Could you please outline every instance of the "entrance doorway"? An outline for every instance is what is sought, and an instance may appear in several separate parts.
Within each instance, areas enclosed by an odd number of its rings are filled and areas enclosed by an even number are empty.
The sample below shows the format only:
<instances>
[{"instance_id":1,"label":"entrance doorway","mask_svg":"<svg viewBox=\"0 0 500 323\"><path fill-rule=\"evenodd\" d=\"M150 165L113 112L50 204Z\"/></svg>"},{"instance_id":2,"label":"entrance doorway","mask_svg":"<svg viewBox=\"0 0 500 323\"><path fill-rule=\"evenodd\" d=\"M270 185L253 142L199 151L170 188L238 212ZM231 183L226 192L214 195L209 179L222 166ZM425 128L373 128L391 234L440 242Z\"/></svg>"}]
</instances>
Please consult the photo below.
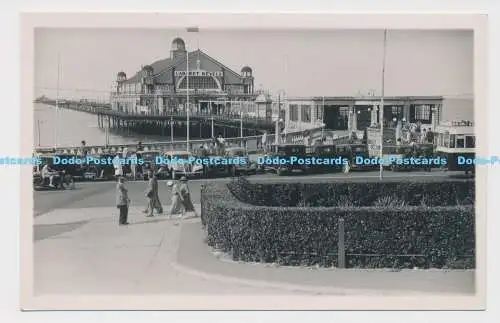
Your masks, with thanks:
<instances>
[{"instance_id":1,"label":"entrance doorway","mask_svg":"<svg viewBox=\"0 0 500 323\"><path fill-rule=\"evenodd\" d=\"M323 110L323 114L324 118L325 128L329 130L348 130L348 107L330 106L325 106Z\"/></svg>"},{"instance_id":2,"label":"entrance doorway","mask_svg":"<svg viewBox=\"0 0 500 323\"><path fill-rule=\"evenodd\" d=\"M357 112L357 129L363 131L368 128L371 124L371 111L367 109L369 108L367 107L358 107L356 108Z\"/></svg>"}]
</instances>

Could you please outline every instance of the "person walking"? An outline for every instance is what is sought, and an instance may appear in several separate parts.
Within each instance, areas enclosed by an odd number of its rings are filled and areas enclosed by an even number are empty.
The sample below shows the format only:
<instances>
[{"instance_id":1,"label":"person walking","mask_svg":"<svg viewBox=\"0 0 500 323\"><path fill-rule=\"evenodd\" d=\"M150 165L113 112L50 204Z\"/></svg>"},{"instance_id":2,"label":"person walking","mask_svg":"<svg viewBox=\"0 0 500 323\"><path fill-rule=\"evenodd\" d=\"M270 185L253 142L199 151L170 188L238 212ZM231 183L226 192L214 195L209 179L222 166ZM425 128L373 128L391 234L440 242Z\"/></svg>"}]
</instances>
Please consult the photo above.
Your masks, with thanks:
<instances>
[{"instance_id":1,"label":"person walking","mask_svg":"<svg viewBox=\"0 0 500 323\"><path fill-rule=\"evenodd\" d=\"M190 191L187 182L188 182L187 178L183 176L180 180L181 185L180 183L179 189L182 205L183 205L186 212L194 212L194 215L197 216L196 211L190 197Z\"/></svg>"},{"instance_id":2,"label":"person walking","mask_svg":"<svg viewBox=\"0 0 500 323\"><path fill-rule=\"evenodd\" d=\"M124 177L119 176L118 181L116 188L116 203L117 207L119 210L119 225L128 225L128 209L130 201L128 197L128 191L125 185L125 181Z\"/></svg>"},{"instance_id":3,"label":"person walking","mask_svg":"<svg viewBox=\"0 0 500 323\"><path fill-rule=\"evenodd\" d=\"M264 150L266 153L267 151L267 138L268 136L267 131L264 131L264 133L261 138L260 144L260 148Z\"/></svg>"},{"instance_id":4,"label":"person walking","mask_svg":"<svg viewBox=\"0 0 500 323\"><path fill-rule=\"evenodd\" d=\"M134 181L137 179L137 166L138 160L137 155L135 151L132 151L131 155L130 164L131 175Z\"/></svg>"},{"instance_id":5,"label":"person walking","mask_svg":"<svg viewBox=\"0 0 500 323\"><path fill-rule=\"evenodd\" d=\"M162 207L159 197L158 188L158 183L156 175L152 170L148 170L148 178L149 178L147 191L146 192L146 196L148 199L148 204L147 208L143 212L147 214L148 217L154 217L153 211L154 213L155 208L158 214L164 213Z\"/></svg>"},{"instance_id":6,"label":"person walking","mask_svg":"<svg viewBox=\"0 0 500 323\"><path fill-rule=\"evenodd\" d=\"M172 202L169 216L170 218L174 216L182 217L182 215L184 212L184 206L183 206L179 188L180 184L178 181L174 180L175 181L171 181L167 182L167 186L172 188Z\"/></svg>"},{"instance_id":7,"label":"person walking","mask_svg":"<svg viewBox=\"0 0 500 323\"><path fill-rule=\"evenodd\" d=\"M121 154L117 154L113 160L113 163L115 171L115 177L120 177L124 175L123 172L123 168L121 164L122 160L122 159L120 155Z\"/></svg>"}]
</instances>

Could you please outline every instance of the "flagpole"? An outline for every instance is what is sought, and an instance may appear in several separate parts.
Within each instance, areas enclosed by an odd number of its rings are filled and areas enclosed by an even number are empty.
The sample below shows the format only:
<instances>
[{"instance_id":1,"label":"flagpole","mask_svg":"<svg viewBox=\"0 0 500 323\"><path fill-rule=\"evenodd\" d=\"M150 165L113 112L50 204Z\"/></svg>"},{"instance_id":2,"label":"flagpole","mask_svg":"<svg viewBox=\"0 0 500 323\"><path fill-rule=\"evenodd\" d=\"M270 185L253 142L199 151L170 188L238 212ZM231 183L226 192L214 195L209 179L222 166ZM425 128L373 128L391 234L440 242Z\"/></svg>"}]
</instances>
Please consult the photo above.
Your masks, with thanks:
<instances>
[{"instance_id":1,"label":"flagpole","mask_svg":"<svg viewBox=\"0 0 500 323\"><path fill-rule=\"evenodd\" d=\"M189 52L190 51L186 50L186 81L187 89L186 93L187 103L187 112L186 116L187 124L187 134L186 139L187 147L187 151L190 151L190 114L189 107L190 109L189 98L189 90L190 92L189 85ZM194 32L198 33L200 28L196 27L189 27L185 30L189 33L190 32ZM198 46L198 42L197 40L197 44Z\"/></svg>"},{"instance_id":2,"label":"flagpole","mask_svg":"<svg viewBox=\"0 0 500 323\"><path fill-rule=\"evenodd\" d=\"M57 62L57 77L56 94L56 98L55 117L54 138L54 149L56 149L58 145L57 140L58 142L58 122L59 102L59 98L60 78L60 54L58 51Z\"/></svg>"},{"instance_id":3,"label":"flagpole","mask_svg":"<svg viewBox=\"0 0 500 323\"><path fill-rule=\"evenodd\" d=\"M387 33L387 29L384 29L383 55L382 70L381 90L380 113L380 123L381 127L380 142L380 160L379 162L380 166L379 175L379 179L382 180L383 178L383 168L384 164L382 161L383 154L384 132L384 106L385 84L385 78L386 56Z\"/></svg>"},{"instance_id":4,"label":"flagpole","mask_svg":"<svg viewBox=\"0 0 500 323\"><path fill-rule=\"evenodd\" d=\"M186 97L187 101L186 103L187 131L186 144L187 142L187 151L190 151L190 122L189 101L189 52L187 49L186 54Z\"/></svg>"}]
</instances>

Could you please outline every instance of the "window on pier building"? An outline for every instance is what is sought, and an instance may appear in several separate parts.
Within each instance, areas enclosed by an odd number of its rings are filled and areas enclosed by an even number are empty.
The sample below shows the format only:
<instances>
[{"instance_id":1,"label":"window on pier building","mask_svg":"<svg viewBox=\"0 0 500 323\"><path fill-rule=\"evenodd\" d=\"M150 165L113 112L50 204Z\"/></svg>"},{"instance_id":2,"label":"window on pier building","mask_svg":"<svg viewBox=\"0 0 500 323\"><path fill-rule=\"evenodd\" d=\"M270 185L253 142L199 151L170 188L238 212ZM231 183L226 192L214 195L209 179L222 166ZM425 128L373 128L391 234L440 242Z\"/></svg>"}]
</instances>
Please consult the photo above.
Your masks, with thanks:
<instances>
[{"instance_id":1,"label":"window on pier building","mask_svg":"<svg viewBox=\"0 0 500 323\"><path fill-rule=\"evenodd\" d=\"M456 147L454 148L465 148L465 136L463 135L457 135L456 138Z\"/></svg>"},{"instance_id":2,"label":"window on pier building","mask_svg":"<svg viewBox=\"0 0 500 323\"><path fill-rule=\"evenodd\" d=\"M301 121L304 122L311 122L311 106L309 105L301 105Z\"/></svg>"},{"instance_id":3,"label":"window on pier building","mask_svg":"<svg viewBox=\"0 0 500 323\"><path fill-rule=\"evenodd\" d=\"M316 105L316 119L319 120L323 120L323 114L324 106L323 104L321 105Z\"/></svg>"},{"instance_id":4,"label":"window on pier building","mask_svg":"<svg viewBox=\"0 0 500 323\"><path fill-rule=\"evenodd\" d=\"M417 123L419 121L423 123L430 123L431 121L431 106L429 105L417 105L415 106L414 115L414 119Z\"/></svg>"},{"instance_id":5,"label":"window on pier building","mask_svg":"<svg viewBox=\"0 0 500 323\"><path fill-rule=\"evenodd\" d=\"M299 117L298 110L298 105L295 104L291 104L290 107L290 121L298 121Z\"/></svg>"},{"instance_id":6,"label":"window on pier building","mask_svg":"<svg viewBox=\"0 0 500 323\"><path fill-rule=\"evenodd\" d=\"M466 136L465 139L465 148L475 148L475 136Z\"/></svg>"},{"instance_id":7,"label":"window on pier building","mask_svg":"<svg viewBox=\"0 0 500 323\"><path fill-rule=\"evenodd\" d=\"M403 107L401 106L392 106L392 118L397 118L395 119L401 120L403 117Z\"/></svg>"},{"instance_id":8,"label":"window on pier building","mask_svg":"<svg viewBox=\"0 0 500 323\"><path fill-rule=\"evenodd\" d=\"M279 118L283 120L287 119L286 118L286 110L282 109L281 109L279 113Z\"/></svg>"},{"instance_id":9,"label":"window on pier building","mask_svg":"<svg viewBox=\"0 0 500 323\"><path fill-rule=\"evenodd\" d=\"M189 89L215 90L219 90L220 89L218 84L215 79L211 76L194 76L196 77L191 76L190 78L189 76ZM186 89L187 87L187 79L185 76L181 81L179 85L179 89Z\"/></svg>"}]
</instances>

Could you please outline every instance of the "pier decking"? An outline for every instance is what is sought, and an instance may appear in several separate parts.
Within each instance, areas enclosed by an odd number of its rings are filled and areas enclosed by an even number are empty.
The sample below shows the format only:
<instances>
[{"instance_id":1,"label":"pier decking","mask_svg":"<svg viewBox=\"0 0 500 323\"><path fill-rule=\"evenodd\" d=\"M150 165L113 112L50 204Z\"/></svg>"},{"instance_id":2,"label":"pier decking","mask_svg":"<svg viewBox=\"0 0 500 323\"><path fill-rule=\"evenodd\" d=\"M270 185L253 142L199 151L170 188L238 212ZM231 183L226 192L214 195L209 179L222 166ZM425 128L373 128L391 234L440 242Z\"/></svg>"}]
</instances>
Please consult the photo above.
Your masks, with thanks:
<instances>
[{"instance_id":1,"label":"pier decking","mask_svg":"<svg viewBox=\"0 0 500 323\"><path fill-rule=\"evenodd\" d=\"M187 137L187 113L183 112L139 113L124 112L112 110L110 104L101 102L62 100L60 98L58 106L61 108L74 110L93 114L97 115L99 127L106 127L115 131L129 134L136 133L150 135L158 135L176 137ZM243 137L262 134L263 131L274 132L275 126L273 121L265 118L246 116L241 117L233 113L215 114L195 112L189 114L190 124L190 137L195 138L210 138L214 135L221 134L225 137L241 137L241 132L243 132ZM46 98L35 102L53 106L57 105L55 100Z\"/></svg>"}]
</instances>

